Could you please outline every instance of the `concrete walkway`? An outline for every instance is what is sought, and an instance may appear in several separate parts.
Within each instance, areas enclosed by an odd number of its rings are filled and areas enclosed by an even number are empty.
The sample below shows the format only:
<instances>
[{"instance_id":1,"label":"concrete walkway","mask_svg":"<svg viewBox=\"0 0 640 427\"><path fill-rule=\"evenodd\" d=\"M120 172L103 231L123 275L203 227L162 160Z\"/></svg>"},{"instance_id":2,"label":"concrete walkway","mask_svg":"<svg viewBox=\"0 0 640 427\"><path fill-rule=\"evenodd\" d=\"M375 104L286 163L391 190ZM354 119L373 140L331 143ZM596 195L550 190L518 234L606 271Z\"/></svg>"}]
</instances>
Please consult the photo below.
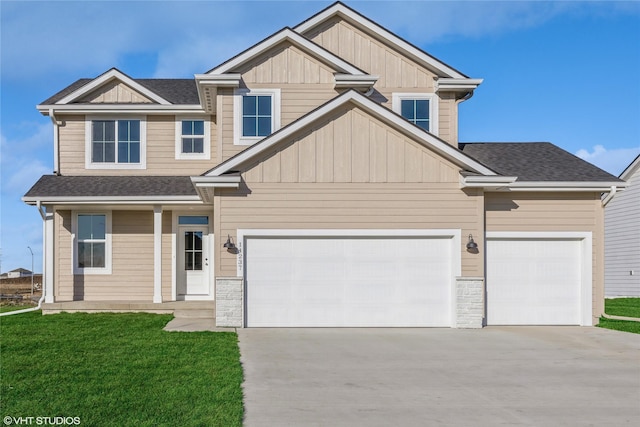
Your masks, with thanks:
<instances>
[{"instance_id":1,"label":"concrete walkway","mask_svg":"<svg viewBox=\"0 0 640 427\"><path fill-rule=\"evenodd\" d=\"M489 327L480 330L434 329L238 329L242 362L245 374L245 426L274 425L317 426L609 426L640 425L640 335L589 327Z\"/></svg>"}]
</instances>

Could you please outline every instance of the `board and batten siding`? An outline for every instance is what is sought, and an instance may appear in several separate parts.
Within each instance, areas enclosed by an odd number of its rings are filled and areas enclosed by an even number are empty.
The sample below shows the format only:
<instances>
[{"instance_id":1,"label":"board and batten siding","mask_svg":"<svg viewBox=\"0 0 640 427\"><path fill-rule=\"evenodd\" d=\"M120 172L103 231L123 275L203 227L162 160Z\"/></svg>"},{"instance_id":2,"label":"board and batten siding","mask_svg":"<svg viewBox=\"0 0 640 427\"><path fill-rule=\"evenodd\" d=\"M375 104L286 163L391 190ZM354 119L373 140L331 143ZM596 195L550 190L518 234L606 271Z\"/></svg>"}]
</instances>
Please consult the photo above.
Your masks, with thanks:
<instances>
[{"instance_id":1,"label":"board and batten siding","mask_svg":"<svg viewBox=\"0 0 640 427\"><path fill-rule=\"evenodd\" d=\"M486 193L484 198L486 211L486 232L504 232L508 231L519 232L566 232L575 231L592 233L592 272L593 286L592 290L593 306L593 321L596 325L600 316L604 311L604 210L602 206L599 193L574 193L562 192L552 193L544 192L536 193L521 192L517 193Z\"/></svg>"},{"instance_id":2,"label":"board and batten siding","mask_svg":"<svg viewBox=\"0 0 640 427\"><path fill-rule=\"evenodd\" d=\"M243 84L250 89L260 89L271 88L280 89L281 106L280 115L281 128L286 126L340 94L335 89L334 75L336 71L307 54L288 42L283 42L261 55L250 63L234 71L241 74ZM219 148L221 155L217 160L221 162L246 149L247 145L234 145L234 109L233 97L234 91L230 89L220 89L218 93L220 100L219 108L221 119L219 138L221 142Z\"/></svg>"},{"instance_id":3,"label":"board and batten siding","mask_svg":"<svg viewBox=\"0 0 640 427\"><path fill-rule=\"evenodd\" d=\"M210 116L211 154L211 160L176 160L175 156L176 136L175 123L176 117L172 115L146 115L146 123L146 169L85 169L85 133L85 115L58 115L58 119L64 121L63 125L59 127L60 173L64 175L147 175L198 175L208 170L216 164L217 152L217 127L215 116ZM120 117L111 115L110 117ZM126 118L126 114L121 117Z\"/></svg>"},{"instance_id":4,"label":"board and batten siding","mask_svg":"<svg viewBox=\"0 0 640 427\"><path fill-rule=\"evenodd\" d=\"M640 168L637 168L631 177L627 178L628 186L624 191L618 193L610 200L605 209L605 288L606 296L627 296L640 297Z\"/></svg>"},{"instance_id":5,"label":"board and batten siding","mask_svg":"<svg viewBox=\"0 0 640 427\"><path fill-rule=\"evenodd\" d=\"M313 41L326 49L368 73L379 77L374 87L379 92L371 97L391 109L392 93L435 93L435 80L437 76L432 72L396 50L374 35L365 32L339 17L335 17L304 34ZM457 128L457 105L454 95L450 93L439 93L439 121L438 136L453 145L457 146L458 133Z\"/></svg>"},{"instance_id":6,"label":"board and batten siding","mask_svg":"<svg viewBox=\"0 0 640 427\"><path fill-rule=\"evenodd\" d=\"M149 211L112 211L112 274L73 274L72 265L72 210L57 210L55 220L55 258L57 262L55 269L56 284L54 294L55 302L79 300L90 301L153 301L153 213ZM170 234L171 224L163 221L163 234ZM163 254L163 260L170 265L171 254L169 245L169 254ZM168 285L163 281L163 290ZM170 295L170 274L168 273ZM100 209L94 209L95 213Z\"/></svg>"},{"instance_id":7,"label":"board and batten siding","mask_svg":"<svg viewBox=\"0 0 640 427\"><path fill-rule=\"evenodd\" d=\"M102 86L87 95L80 100L80 102L87 103L150 103L154 102L120 81L113 81Z\"/></svg>"},{"instance_id":8,"label":"board and batten siding","mask_svg":"<svg viewBox=\"0 0 640 427\"><path fill-rule=\"evenodd\" d=\"M263 160L247 166L242 174L247 188L237 191L219 190L214 202L215 215L219 222L218 234L235 236L237 229L461 229L463 237L472 234L478 243L482 244L483 214L484 200L480 190L462 191L459 185L459 168L445 160L410 138L356 108L345 108L315 125L311 131L296 136L288 143L282 143L273 151L263 155ZM461 244L463 276L483 276L484 269L481 255L466 253L466 239ZM216 264L216 276L236 276L236 256L220 250Z\"/></svg>"}]
</instances>

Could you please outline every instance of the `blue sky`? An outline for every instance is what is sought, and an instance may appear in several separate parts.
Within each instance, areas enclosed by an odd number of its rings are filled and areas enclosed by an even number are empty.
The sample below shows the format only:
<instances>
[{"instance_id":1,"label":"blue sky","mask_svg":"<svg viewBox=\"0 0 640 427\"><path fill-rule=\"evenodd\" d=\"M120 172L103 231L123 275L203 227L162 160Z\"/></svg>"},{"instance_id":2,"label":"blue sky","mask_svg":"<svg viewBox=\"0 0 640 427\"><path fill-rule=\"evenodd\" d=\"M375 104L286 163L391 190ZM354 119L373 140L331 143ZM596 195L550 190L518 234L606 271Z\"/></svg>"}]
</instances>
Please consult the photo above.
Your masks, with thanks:
<instances>
[{"instance_id":1,"label":"blue sky","mask_svg":"<svg viewBox=\"0 0 640 427\"><path fill-rule=\"evenodd\" d=\"M460 141L549 141L618 176L640 151L640 2L524 2L345 1L348 5L470 77L486 79L471 99L460 106ZM285 26L294 26L333 2L326 1L250 2L232 1L81 1L0 1L0 225L1 271L32 266L28 245L35 252L35 271L41 271L41 220L37 210L22 203L19 199L41 175L52 172L52 127L49 120L38 113L34 106L81 77L95 77L114 66L135 78L187 78L206 71Z\"/></svg>"}]
</instances>

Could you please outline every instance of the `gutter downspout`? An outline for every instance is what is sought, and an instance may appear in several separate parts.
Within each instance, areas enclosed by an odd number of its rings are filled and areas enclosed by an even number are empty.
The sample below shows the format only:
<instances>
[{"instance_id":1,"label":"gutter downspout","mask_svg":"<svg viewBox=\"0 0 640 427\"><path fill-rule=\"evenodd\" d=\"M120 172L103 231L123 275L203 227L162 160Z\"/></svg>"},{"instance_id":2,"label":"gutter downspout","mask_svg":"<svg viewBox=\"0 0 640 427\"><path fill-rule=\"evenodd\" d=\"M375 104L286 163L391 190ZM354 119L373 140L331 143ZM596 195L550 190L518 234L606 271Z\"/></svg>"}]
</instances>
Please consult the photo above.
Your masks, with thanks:
<instances>
[{"instance_id":1,"label":"gutter downspout","mask_svg":"<svg viewBox=\"0 0 640 427\"><path fill-rule=\"evenodd\" d=\"M609 192L606 197L602 200L602 205L604 208L615 195L617 192L617 187L615 186L611 186L611 188Z\"/></svg>"},{"instance_id":2,"label":"gutter downspout","mask_svg":"<svg viewBox=\"0 0 640 427\"><path fill-rule=\"evenodd\" d=\"M60 175L59 166L59 127L63 122L57 120L54 112L53 108L49 108L49 115L50 119L53 124L54 160L54 168L53 173L56 175Z\"/></svg>"},{"instance_id":3,"label":"gutter downspout","mask_svg":"<svg viewBox=\"0 0 640 427\"><path fill-rule=\"evenodd\" d=\"M12 311L10 312L0 313L0 317L30 312L40 310L41 306L45 299L46 289L44 282L44 273L43 278L41 285L42 289L42 294L40 298L36 307ZM37 201L36 204L38 210L43 220L43 222L46 221L46 214L42 210L40 201Z\"/></svg>"}]
</instances>

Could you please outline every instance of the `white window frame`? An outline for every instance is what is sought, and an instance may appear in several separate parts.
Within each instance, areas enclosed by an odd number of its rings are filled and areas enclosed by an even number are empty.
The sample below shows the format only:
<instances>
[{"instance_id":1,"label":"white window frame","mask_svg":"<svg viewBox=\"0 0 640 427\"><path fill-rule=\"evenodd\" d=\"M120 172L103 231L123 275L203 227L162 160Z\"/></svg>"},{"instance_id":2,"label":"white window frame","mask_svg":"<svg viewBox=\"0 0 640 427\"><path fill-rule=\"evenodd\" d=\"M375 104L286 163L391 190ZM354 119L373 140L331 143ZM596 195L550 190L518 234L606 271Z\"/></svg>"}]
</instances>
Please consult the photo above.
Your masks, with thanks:
<instances>
[{"instance_id":1,"label":"white window frame","mask_svg":"<svg viewBox=\"0 0 640 427\"><path fill-rule=\"evenodd\" d=\"M80 210L72 212L72 232L71 239L72 245L71 249L72 255L72 274L77 275L89 275L112 274L112 211L86 211ZM92 267L82 268L78 267L78 214L91 215L105 215L105 267L98 268Z\"/></svg>"},{"instance_id":2,"label":"white window frame","mask_svg":"<svg viewBox=\"0 0 640 427\"><path fill-rule=\"evenodd\" d=\"M401 100L429 100L429 133L438 136L439 120L438 121L439 97L433 93L392 93L392 110L399 115L401 115Z\"/></svg>"},{"instance_id":3,"label":"white window frame","mask_svg":"<svg viewBox=\"0 0 640 427\"><path fill-rule=\"evenodd\" d=\"M272 133L276 132L281 127L281 90L276 88L260 88L258 89L236 89L234 92L234 145L252 145L265 138L264 136L252 137L244 137L242 134L242 114L243 116L242 101L244 95L271 95L272 118L271 123Z\"/></svg>"},{"instance_id":4,"label":"white window frame","mask_svg":"<svg viewBox=\"0 0 640 427\"><path fill-rule=\"evenodd\" d=\"M88 115L85 119L85 169L146 169L146 128L147 123L146 116L117 116L111 115L107 116L103 115ZM92 162L92 156L93 145L92 142L92 122L101 120L138 120L140 123L140 163L124 163ZM116 160L117 158L117 138L116 140Z\"/></svg>"},{"instance_id":5,"label":"white window frame","mask_svg":"<svg viewBox=\"0 0 640 427\"><path fill-rule=\"evenodd\" d=\"M209 117L185 116L176 116L175 121L175 160L210 160L211 156L211 121ZM182 150L182 121L204 121L203 153L183 153Z\"/></svg>"}]
</instances>

